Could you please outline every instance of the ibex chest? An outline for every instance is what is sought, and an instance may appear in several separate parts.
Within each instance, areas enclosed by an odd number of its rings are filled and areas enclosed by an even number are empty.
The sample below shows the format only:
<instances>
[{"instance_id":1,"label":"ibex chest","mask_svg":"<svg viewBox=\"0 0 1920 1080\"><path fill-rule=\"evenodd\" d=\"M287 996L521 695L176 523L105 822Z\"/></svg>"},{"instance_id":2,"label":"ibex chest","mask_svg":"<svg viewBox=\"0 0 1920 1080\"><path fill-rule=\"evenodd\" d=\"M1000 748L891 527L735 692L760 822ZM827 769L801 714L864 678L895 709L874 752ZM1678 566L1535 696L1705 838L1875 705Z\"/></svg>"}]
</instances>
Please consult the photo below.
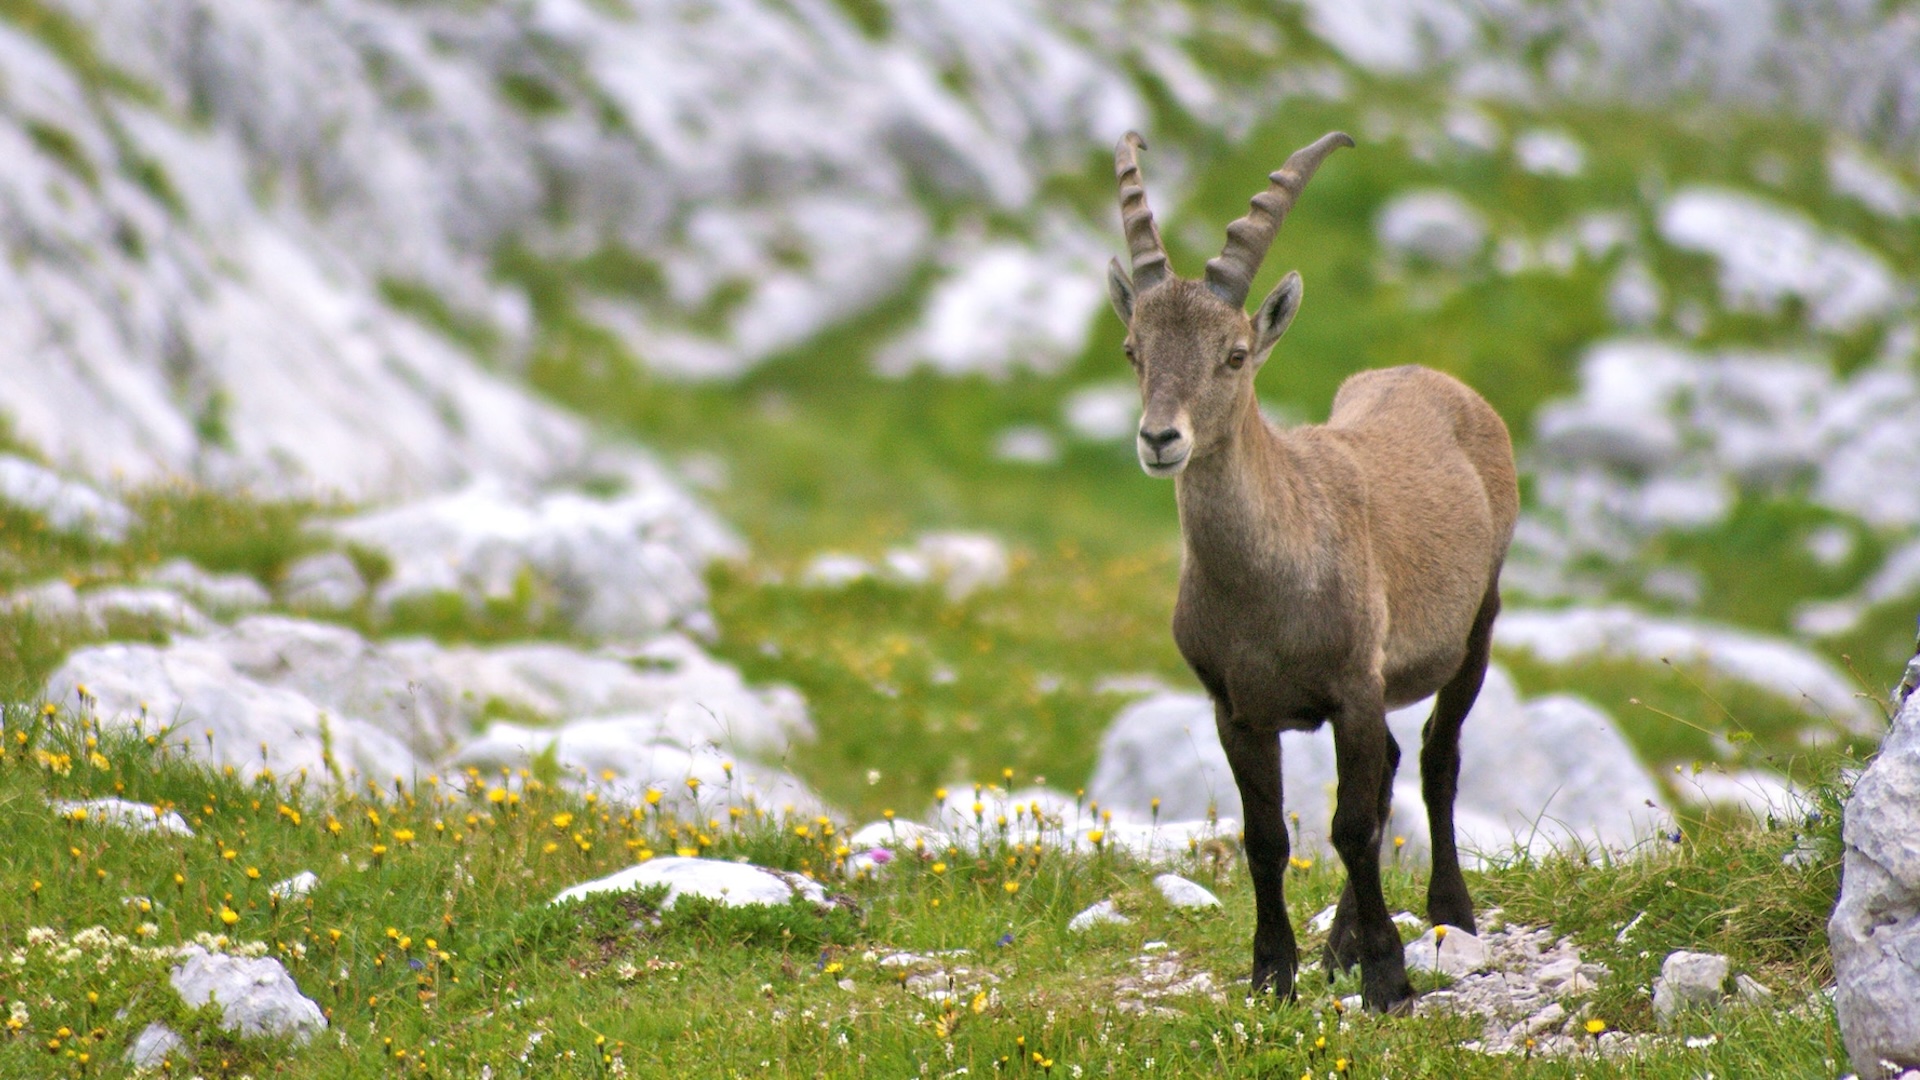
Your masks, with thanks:
<instances>
[{"instance_id":1,"label":"ibex chest","mask_svg":"<svg viewBox=\"0 0 1920 1080\"><path fill-rule=\"evenodd\" d=\"M1288 575L1227 579L1190 564L1183 573L1173 628L1177 646L1211 695L1227 702L1233 715L1269 727L1313 727L1325 718L1355 670L1355 661L1374 651L1373 628L1356 616L1367 608L1340 600L1350 584L1334 580L1311 581Z\"/></svg>"}]
</instances>

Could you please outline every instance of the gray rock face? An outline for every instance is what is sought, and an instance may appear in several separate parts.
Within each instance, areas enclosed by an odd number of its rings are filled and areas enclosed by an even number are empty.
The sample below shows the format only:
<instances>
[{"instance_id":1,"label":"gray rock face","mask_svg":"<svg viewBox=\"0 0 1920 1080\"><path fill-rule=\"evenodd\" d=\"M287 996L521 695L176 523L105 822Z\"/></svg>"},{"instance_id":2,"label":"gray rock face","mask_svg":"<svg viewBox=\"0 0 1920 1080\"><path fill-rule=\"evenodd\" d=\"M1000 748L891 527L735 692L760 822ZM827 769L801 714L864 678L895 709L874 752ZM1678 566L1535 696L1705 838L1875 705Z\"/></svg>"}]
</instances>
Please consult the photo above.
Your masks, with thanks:
<instances>
[{"instance_id":1,"label":"gray rock face","mask_svg":"<svg viewBox=\"0 0 1920 1080\"><path fill-rule=\"evenodd\" d=\"M1633 845L1665 820L1658 788L1603 712L1575 698L1553 697L1522 703L1504 671L1493 669L1463 730L1461 783L1456 806L1456 831L1464 854L1547 849L1579 841L1616 849ZM1153 799L1160 798L1162 819L1204 818L1210 806L1225 816L1241 817L1238 794L1214 729L1212 704L1202 695L1166 693L1146 698L1122 711L1106 733L1087 795L1103 806L1144 818ZM1298 849L1327 852L1337 772L1330 731L1281 734L1284 798ZM1389 727L1406 756L1396 779L1386 840L1388 857L1424 858L1429 849L1417 764L1420 730L1432 707L1425 702L1389 713ZM1406 838L1404 851L1391 845L1395 835Z\"/></svg>"},{"instance_id":2,"label":"gray rock face","mask_svg":"<svg viewBox=\"0 0 1920 1080\"><path fill-rule=\"evenodd\" d=\"M285 1037L302 1044L328 1025L318 1005L303 995L279 960L268 958L246 958L210 952L196 945L182 949L182 964L171 971L171 984L189 1006L219 1005L222 1013L222 1029L246 1037Z\"/></svg>"},{"instance_id":3,"label":"gray rock face","mask_svg":"<svg viewBox=\"0 0 1920 1080\"><path fill-rule=\"evenodd\" d=\"M1835 1006L1843 1039L1856 1071L1864 1078L1886 1075L1885 1061L1901 1069L1920 1068L1920 1013L1912 1005L1920 999L1920 695L1908 698L1874 760L1858 780L1845 808L1841 895L1828 925L1837 986Z\"/></svg>"},{"instance_id":4,"label":"gray rock face","mask_svg":"<svg viewBox=\"0 0 1920 1080\"><path fill-rule=\"evenodd\" d=\"M1670 1022L1682 1012L1691 1009L1711 1010L1722 1002L1730 970L1728 958L1722 955L1687 951L1676 951L1665 958L1661 970L1653 985L1653 1007L1656 1017L1663 1023Z\"/></svg>"}]
</instances>

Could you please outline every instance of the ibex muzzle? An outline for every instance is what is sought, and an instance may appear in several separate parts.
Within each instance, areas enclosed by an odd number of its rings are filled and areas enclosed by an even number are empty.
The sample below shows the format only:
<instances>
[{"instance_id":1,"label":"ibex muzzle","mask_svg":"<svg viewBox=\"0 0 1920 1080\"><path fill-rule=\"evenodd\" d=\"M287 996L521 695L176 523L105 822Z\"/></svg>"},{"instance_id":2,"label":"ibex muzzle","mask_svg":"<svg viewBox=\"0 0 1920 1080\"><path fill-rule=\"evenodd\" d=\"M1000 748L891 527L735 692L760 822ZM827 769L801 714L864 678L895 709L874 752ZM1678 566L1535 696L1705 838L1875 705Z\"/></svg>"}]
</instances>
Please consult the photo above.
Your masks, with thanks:
<instances>
[{"instance_id":1,"label":"ibex muzzle","mask_svg":"<svg viewBox=\"0 0 1920 1080\"><path fill-rule=\"evenodd\" d=\"M1400 752L1385 724L1385 711L1438 693L1419 759L1434 858L1427 906L1430 920L1472 932L1475 917L1455 850L1453 823L1460 726L1482 686L1498 599L1497 581L1517 515L1518 492L1506 425L1483 399L1448 375L1414 366L1357 373L1339 389L1327 424L1278 431L1259 414L1253 379L1299 309L1303 282L1289 272L1249 315L1243 309L1254 276L1282 221L1323 159L1353 140L1334 132L1293 154L1228 231L1227 244L1199 282L1174 277L1145 196L1136 159L1143 142L1131 132L1115 149L1130 272L1115 259L1107 283L1143 397L1137 451L1148 474L1174 478L1185 550L1173 628L1179 649L1215 703L1216 725L1244 804L1246 857L1256 889L1253 986L1291 994L1299 957L1283 894L1290 844L1283 817L1278 732L1332 725L1339 785L1331 839L1350 875L1325 949L1328 973L1361 964L1364 1002L1372 1009L1396 1009L1411 997L1399 940L1380 891L1380 844Z\"/></svg>"}]
</instances>

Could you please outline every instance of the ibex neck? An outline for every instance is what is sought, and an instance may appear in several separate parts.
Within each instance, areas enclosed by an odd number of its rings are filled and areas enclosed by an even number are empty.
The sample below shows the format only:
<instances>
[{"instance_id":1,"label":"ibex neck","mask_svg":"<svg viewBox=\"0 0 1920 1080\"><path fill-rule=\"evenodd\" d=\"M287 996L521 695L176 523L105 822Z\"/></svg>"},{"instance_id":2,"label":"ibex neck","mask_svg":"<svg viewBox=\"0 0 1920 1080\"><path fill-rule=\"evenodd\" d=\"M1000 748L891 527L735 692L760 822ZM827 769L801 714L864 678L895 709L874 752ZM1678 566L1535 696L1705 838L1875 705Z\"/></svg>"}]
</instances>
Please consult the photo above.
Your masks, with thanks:
<instances>
[{"instance_id":1,"label":"ibex neck","mask_svg":"<svg viewBox=\"0 0 1920 1080\"><path fill-rule=\"evenodd\" d=\"M1284 559L1292 544L1298 500L1297 473L1284 435L1269 427L1250 401L1238 419L1232 436L1189 465L1175 481L1183 536L1188 557L1226 576L1256 562L1269 565L1276 558Z\"/></svg>"}]
</instances>

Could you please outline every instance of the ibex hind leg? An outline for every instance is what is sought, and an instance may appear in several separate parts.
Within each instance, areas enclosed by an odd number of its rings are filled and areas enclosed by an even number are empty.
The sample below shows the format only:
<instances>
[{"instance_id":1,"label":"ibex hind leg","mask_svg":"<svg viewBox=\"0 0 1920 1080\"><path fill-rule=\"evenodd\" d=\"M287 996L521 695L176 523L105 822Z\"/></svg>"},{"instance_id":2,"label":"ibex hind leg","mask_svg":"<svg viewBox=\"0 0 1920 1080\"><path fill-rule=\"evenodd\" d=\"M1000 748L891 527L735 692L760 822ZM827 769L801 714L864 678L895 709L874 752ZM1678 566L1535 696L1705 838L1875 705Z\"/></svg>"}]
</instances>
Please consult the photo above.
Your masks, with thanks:
<instances>
[{"instance_id":1,"label":"ibex hind leg","mask_svg":"<svg viewBox=\"0 0 1920 1080\"><path fill-rule=\"evenodd\" d=\"M1330 983L1338 973L1349 970L1361 960L1359 939L1356 933L1356 910L1353 884L1350 879L1342 891L1323 954L1323 965ZM1390 819L1393 781L1401 758L1401 750L1390 732L1386 736L1387 751L1385 773L1379 800L1379 821L1382 827ZM1376 834L1375 840L1376 848L1383 837Z\"/></svg>"},{"instance_id":2,"label":"ibex hind leg","mask_svg":"<svg viewBox=\"0 0 1920 1080\"><path fill-rule=\"evenodd\" d=\"M1470 633L1467 654L1460 669L1437 695L1435 707L1422 733L1421 768L1424 801L1427 809L1432 852L1432 867L1428 893L1428 918L1434 925L1448 924L1473 933L1476 929L1473 907L1459 863L1454 826L1454 814L1460 762L1459 744L1463 724L1481 689L1489 661L1492 625L1500 606L1497 585L1489 589Z\"/></svg>"}]
</instances>

